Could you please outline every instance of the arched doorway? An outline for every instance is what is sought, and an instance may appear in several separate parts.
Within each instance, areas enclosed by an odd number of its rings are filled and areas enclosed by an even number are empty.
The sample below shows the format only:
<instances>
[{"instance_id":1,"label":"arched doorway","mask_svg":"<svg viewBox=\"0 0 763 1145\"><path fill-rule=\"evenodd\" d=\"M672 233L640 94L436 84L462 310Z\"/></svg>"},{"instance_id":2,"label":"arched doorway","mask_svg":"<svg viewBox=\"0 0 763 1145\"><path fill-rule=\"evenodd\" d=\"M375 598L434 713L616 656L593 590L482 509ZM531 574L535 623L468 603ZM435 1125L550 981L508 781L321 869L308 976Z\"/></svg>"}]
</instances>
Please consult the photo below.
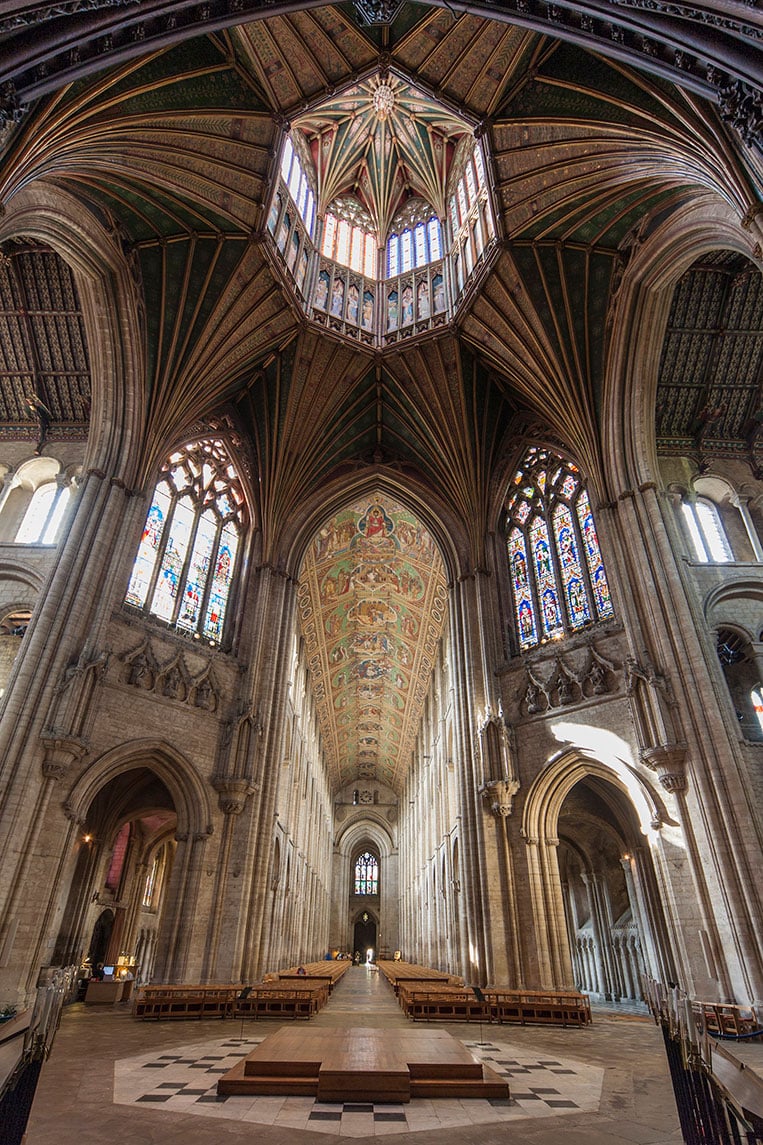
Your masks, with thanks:
<instances>
[{"instance_id":1,"label":"arched doorway","mask_svg":"<svg viewBox=\"0 0 763 1145\"><path fill-rule=\"evenodd\" d=\"M533 842L528 849L536 944L541 981L544 986L577 987L612 1000L641 998L641 973L665 981L676 980L675 961L654 865L661 850L659 825L668 816L656 792L621 761L610 766L569 751L550 764L531 787L523 814L523 834Z\"/></svg>"},{"instance_id":2,"label":"arched doorway","mask_svg":"<svg viewBox=\"0 0 763 1145\"><path fill-rule=\"evenodd\" d=\"M377 954L377 922L369 911L363 911L357 917L354 924L353 937L353 951L360 954L361 961L374 961Z\"/></svg>"},{"instance_id":3,"label":"arched doorway","mask_svg":"<svg viewBox=\"0 0 763 1145\"><path fill-rule=\"evenodd\" d=\"M101 912L94 924L88 950L88 958L93 968L106 962L109 945L114 924L114 912L108 908Z\"/></svg>"},{"instance_id":4,"label":"arched doorway","mask_svg":"<svg viewBox=\"0 0 763 1145\"><path fill-rule=\"evenodd\" d=\"M575 984L578 989L614 1001L642 999L641 977L647 970L644 948L643 929L645 925L637 898L632 865L641 851L641 837L631 808L617 788L597 777L588 777L576 784L564 799L559 816L559 866L568 938Z\"/></svg>"},{"instance_id":5,"label":"arched doorway","mask_svg":"<svg viewBox=\"0 0 763 1145\"><path fill-rule=\"evenodd\" d=\"M84 977L100 965L114 965L142 980L152 977L165 897L173 865L177 817L172 797L162 780L149 768L139 767L117 774L98 790L87 809L70 888L55 948L54 963L80 965Z\"/></svg>"}]
</instances>

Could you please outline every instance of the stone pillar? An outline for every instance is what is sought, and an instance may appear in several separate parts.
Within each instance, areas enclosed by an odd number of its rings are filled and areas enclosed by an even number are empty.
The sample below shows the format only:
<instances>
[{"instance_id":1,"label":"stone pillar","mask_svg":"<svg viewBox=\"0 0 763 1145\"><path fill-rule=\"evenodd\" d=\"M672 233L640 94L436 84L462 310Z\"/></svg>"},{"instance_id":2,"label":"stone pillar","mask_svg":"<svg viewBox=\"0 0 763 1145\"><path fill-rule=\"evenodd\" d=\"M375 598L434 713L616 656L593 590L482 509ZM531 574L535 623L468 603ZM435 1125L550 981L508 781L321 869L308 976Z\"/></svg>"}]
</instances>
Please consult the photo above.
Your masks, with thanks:
<instances>
[{"instance_id":1,"label":"stone pillar","mask_svg":"<svg viewBox=\"0 0 763 1145\"><path fill-rule=\"evenodd\" d=\"M706 662L706 650L697 631L697 615L693 603L694 588L681 562L675 557L669 536L676 531L671 509L665 515L653 482L620 493L610 524L619 562L632 591L619 602L632 650L627 666L627 683L644 762L653 769L673 801L686 843L686 869L684 873L655 853L661 867L667 927L663 928L675 955L680 983L690 993L755 1002L763 996L763 899L755 868L758 862L756 824L746 777L746 764L719 714L714 679ZM671 753L684 750L683 777L672 768ZM696 903L700 909L696 921L681 925L680 919L696 913Z\"/></svg>"}]
</instances>

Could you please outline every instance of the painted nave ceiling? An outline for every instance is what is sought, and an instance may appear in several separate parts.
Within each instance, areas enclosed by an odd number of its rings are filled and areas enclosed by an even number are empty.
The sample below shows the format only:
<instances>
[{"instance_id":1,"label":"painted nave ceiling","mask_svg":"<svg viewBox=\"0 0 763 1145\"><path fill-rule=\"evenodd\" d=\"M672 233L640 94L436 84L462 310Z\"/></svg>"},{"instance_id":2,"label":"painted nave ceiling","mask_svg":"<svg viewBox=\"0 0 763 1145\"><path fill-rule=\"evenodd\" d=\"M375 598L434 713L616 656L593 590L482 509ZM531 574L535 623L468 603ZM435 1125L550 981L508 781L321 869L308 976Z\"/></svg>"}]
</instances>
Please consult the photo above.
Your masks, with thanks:
<instances>
[{"instance_id":1,"label":"painted nave ceiling","mask_svg":"<svg viewBox=\"0 0 763 1145\"><path fill-rule=\"evenodd\" d=\"M688 40L681 18L630 7L627 28L585 8L558 11L559 37L530 0L507 19L404 2L386 23L369 24L352 4L273 13L235 26L212 5L107 7L48 18L42 8L22 5L0 22L3 92L0 203L37 184L65 191L119 245L131 265L143 325L142 449L130 478L135 487L147 484L178 437L224 426L247 474L259 536L258 559L285 568L291 552L305 553L299 589L303 631L335 784L373 774L399 790L443 621L446 576L437 539L413 509L426 493L445 536L450 519L468 523L462 567L483 567L485 542L517 464L516 442L534 434L575 459L597 499L607 499L599 464L601 425L608 401L607 364L623 271L642 243L668 218L714 196L748 220L760 209L759 101L746 70L759 21L693 24ZM696 457L737 456L762 466L763 294L759 269L741 256L721 251L702 253L675 292L652 385L658 451ZM0 248L0 437L84 440L98 394L74 272L38 236L11 237ZM313 540L291 534L298 507L320 503L325 489L335 498ZM336 499L333 491L373 471L381 481L372 497ZM699 42L713 36L728 69L713 72ZM730 93L740 84L758 112L735 116ZM324 241L330 215L333 247Z\"/></svg>"}]
</instances>

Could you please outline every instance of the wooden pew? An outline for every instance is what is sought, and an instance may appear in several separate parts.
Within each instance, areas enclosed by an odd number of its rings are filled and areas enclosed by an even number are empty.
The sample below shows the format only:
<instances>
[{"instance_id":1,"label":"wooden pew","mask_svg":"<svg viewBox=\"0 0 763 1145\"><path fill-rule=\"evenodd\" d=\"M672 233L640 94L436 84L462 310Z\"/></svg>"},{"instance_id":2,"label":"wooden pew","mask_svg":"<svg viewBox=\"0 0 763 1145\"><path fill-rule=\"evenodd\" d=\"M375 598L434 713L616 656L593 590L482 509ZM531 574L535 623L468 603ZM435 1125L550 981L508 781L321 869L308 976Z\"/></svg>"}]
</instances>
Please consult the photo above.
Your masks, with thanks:
<instances>
[{"instance_id":1,"label":"wooden pew","mask_svg":"<svg viewBox=\"0 0 763 1145\"><path fill-rule=\"evenodd\" d=\"M218 1017L225 1018L233 1014L236 998L240 988L233 986L165 985L161 986L143 986L137 991L133 1006L133 1016L143 1019L177 1019Z\"/></svg>"},{"instance_id":2,"label":"wooden pew","mask_svg":"<svg viewBox=\"0 0 763 1145\"><path fill-rule=\"evenodd\" d=\"M399 991L402 984L410 985L416 983L422 988L442 983L463 986L463 979L456 979L447 973L430 968L400 961L378 961L377 966L393 987L395 994L399 996Z\"/></svg>"},{"instance_id":3,"label":"wooden pew","mask_svg":"<svg viewBox=\"0 0 763 1145\"><path fill-rule=\"evenodd\" d=\"M486 988L483 992L490 1021L499 1023L544 1024L583 1026L591 1024L592 1018L588 996L572 991L538 991L495 988Z\"/></svg>"},{"instance_id":4,"label":"wooden pew","mask_svg":"<svg viewBox=\"0 0 763 1145\"><path fill-rule=\"evenodd\" d=\"M413 1020L468 1021L484 1021L488 1015L485 1003L480 1001L471 989L463 989L445 984L439 984L427 989L421 989L416 985L400 983L399 997L404 1013Z\"/></svg>"}]
</instances>

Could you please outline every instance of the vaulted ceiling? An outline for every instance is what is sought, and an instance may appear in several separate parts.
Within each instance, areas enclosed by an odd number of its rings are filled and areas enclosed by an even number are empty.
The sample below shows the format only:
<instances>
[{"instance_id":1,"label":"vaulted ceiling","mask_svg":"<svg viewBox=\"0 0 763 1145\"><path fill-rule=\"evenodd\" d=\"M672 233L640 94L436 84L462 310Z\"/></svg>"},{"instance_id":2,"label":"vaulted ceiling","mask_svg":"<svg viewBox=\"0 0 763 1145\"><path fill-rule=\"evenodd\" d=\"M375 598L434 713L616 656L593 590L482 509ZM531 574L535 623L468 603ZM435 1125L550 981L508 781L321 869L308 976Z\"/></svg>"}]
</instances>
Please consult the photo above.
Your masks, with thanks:
<instances>
[{"instance_id":1,"label":"vaulted ceiling","mask_svg":"<svg viewBox=\"0 0 763 1145\"><path fill-rule=\"evenodd\" d=\"M635 5L576 9L516 0L511 19L493 19L479 11L405 4L389 27L365 27L351 4L282 10L236 25L231 12L251 13L247 0L225 5L88 5L67 1L53 8L5 4L0 25L1 73L16 85L0 92L0 201L7 209L17 194L35 185L62 189L119 241L134 268L142 301L145 422L135 480L147 480L167 442L227 408L258 471L256 512L263 559L279 561L282 529L341 472L371 471L431 489L443 510L464 523L464 565L479 567L492 506L501 503L495 474L510 472L517 422L542 421L548 438L561 440L585 473L599 479L601 418L613 297L632 248L672 217L709 198L750 219L760 208L758 156L716 111L722 84L753 81L743 65L760 18L750 10L738 30L716 23L704 57L698 49L705 24ZM348 92L379 67L474 126L486 142L500 233L495 259L453 324L378 354L307 326L267 249L265 225L281 140L292 122L322 131L309 117L320 100L342 122ZM71 272L24 236L4 242L1 273L0 430L39 435L42 402L51 438L83 431L89 415L90 370L81 313ZM730 371L688 378L686 339L702 340L701 292L687 287L684 309L671 320L658 431L666 448L691 438L704 401L723 405L715 391ZM744 366L748 398L760 384L760 293L748 318ZM717 428L718 441L751 434L759 409L751 396L746 407ZM327 670L335 648L328 640L316 652ZM721 54L725 70L709 79L708 64ZM339 775L352 755L337 747ZM372 502L351 504L358 521ZM386 509L391 520L404 509L395 502ZM734 267L718 264L716 274L736 274ZM675 394L693 386L692 401ZM558 38L548 21L558 13Z\"/></svg>"}]
</instances>

